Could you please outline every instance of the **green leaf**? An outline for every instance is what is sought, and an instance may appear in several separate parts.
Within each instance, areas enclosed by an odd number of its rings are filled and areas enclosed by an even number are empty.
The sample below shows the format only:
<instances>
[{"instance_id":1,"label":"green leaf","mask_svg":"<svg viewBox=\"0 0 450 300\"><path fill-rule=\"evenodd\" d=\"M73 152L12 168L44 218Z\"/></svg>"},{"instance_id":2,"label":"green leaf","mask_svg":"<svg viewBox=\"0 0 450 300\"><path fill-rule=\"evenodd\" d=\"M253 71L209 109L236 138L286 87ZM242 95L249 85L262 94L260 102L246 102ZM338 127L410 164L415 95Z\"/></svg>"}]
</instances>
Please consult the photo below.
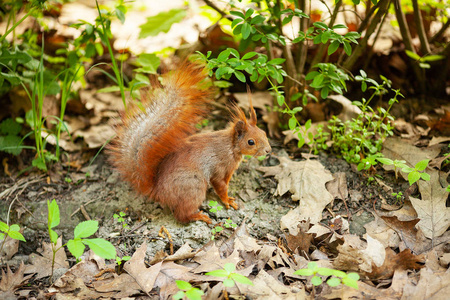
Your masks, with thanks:
<instances>
[{"instance_id":1,"label":"green leaf","mask_svg":"<svg viewBox=\"0 0 450 300\"><path fill-rule=\"evenodd\" d=\"M305 80L311 80L315 78L316 76L320 74L318 71L313 71L309 73L308 73L305 78Z\"/></svg>"},{"instance_id":2,"label":"green leaf","mask_svg":"<svg viewBox=\"0 0 450 300\"><path fill-rule=\"evenodd\" d=\"M11 118L7 118L0 123L0 133L4 135L18 135L22 129L22 125L18 123Z\"/></svg>"},{"instance_id":3,"label":"green leaf","mask_svg":"<svg viewBox=\"0 0 450 300\"><path fill-rule=\"evenodd\" d=\"M60 213L58 205L55 199L53 199L51 203L49 200L47 201L48 209L48 225L49 229L53 228L59 225L60 221Z\"/></svg>"},{"instance_id":4,"label":"green leaf","mask_svg":"<svg viewBox=\"0 0 450 300\"><path fill-rule=\"evenodd\" d=\"M311 284L314 284L312 285L317 286L321 284L322 282L322 281L321 277L315 276L313 276L311 280Z\"/></svg>"},{"instance_id":5,"label":"green leaf","mask_svg":"<svg viewBox=\"0 0 450 300\"><path fill-rule=\"evenodd\" d=\"M190 300L200 300L203 298L200 296L204 295L204 292L201 290L196 288L192 288L186 292L186 297Z\"/></svg>"},{"instance_id":6,"label":"green leaf","mask_svg":"<svg viewBox=\"0 0 450 300\"><path fill-rule=\"evenodd\" d=\"M412 172L408 174L408 180L410 185L414 184L416 182L420 179L421 176L419 172L414 170L413 172L412 170Z\"/></svg>"},{"instance_id":7,"label":"green leaf","mask_svg":"<svg viewBox=\"0 0 450 300\"><path fill-rule=\"evenodd\" d=\"M84 252L85 246L81 241L81 240L76 239L78 240L69 240L67 243L67 247L68 249L74 257L78 259Z\"/></svg>"},{"instance_id":8,"label":"green leaf","mask_svg":"<svg viewBox=\"0 0 450 300\"><path fill-rule=\"evenodd\" d=\"M254 11L252 8L250 8L246 11L245 16L244 18L246 19L249 18L253 15Z\"/></svg>"},{"instance_id":9,"label":"green leaf","mask_svg":"<svg viewBox=\"0 0 450 300\"><path fill-rule=\"evenodd\" d=\"M220 270L216 270L206 273L205 275L217 277L228 277L229 273L226 270L222 269L218 269Z\"/></svg>"},{"instance_id":10,"label":"green leaf","mask_svg":"<svg viewBox=\"0 0 450 300\"><path fill-rule=\"evenodd\" d=\"M235 264L231 263L226 263L223 268L229 273L230 273L234 272L236 268Z\"/></svg>"},{"instance_id":11,"label":"green leaf","mask_svg":"<svg viewBox=\"0 0 450 300\"><path fill-rule=\"evenodd\" d=\"M92 42L88 42L85 49L85 56L88 58L90 58L94 56L96 52L96 50L95 46Z\"/></svg>"},{"instance_id":12,"label":"green leaf","mask_svg":"<svg viewBox=\"0 0 450 300\"><path fill-rule=\"evenodd\" d=\"M415 169L419 171L421 171L425 170L428 165L428 164L430 160L428 159L420 161L415 165Z\"/></svg>"},{"instance_id":13,"label":"green leaf","mask_svg":"<svg viewBox=\"0 0 450 300\"><path fill-rule=\"evenodd\" d=\"M277 102L280 107L284 104L284 99L285 99L283 95L277 95Z\"/></svg>"},{"instance_id":14,"label":"green leaf","mask_svg":"<svg viewBox=\"0 0 450 300\"><path fill-rule=\"evenodd\" d=\"M342 283L346 285L355 289L358 289L358 284L357 280L355 280L352 278L347 277L342 279Z\"/></svg>"},{"instance_id":15,"label":"green leaf","mask_svg":"<svg viewBox=\"0 0 450 300\"><path fill-rule=\"evenodd\" d=\"M148 17L146 23L140 26L141 30L139 34L139 38L145 38L149 36L155 36L162 32L167 33L170 29L172 25L179 22L184 19L187 14L187 10L183 9L173 9L168 11L162 12L156 15L157 16Z\"/></svg>"},{"instance_id":16,"label":"green leaf","mask_svg":"<svg viewBox=\"0 0 450 300\"><path fill-rule=\"evenodd\" d=\"M255 15L257 16L253 17L250 23L250 24L254 25L255 24L260 24L264 22L265 21L265 17L261 15Z\"/></svg>"},{"instance_id":17,"label":"green leaf","mask_svg":"<svg viewBox=\"0 0 450 300\"><path fill-rule=\"evenodd\" d=\"M421 173L421 179L425 181L429 181L430 179L430 175L427 173Z\"/></svg>"},{"instance_id":18,"label":"green leaf","mask_svg":"<svg viewBox=\"0 0 450 300\"><path fill-rule=\"evenodd\" d=\"M94 220L88 220L80 223L75 227L74 232L74 238L84 238L88 237L92 235L97 231L99 227L98 225L98 221Z\"/></svg>"},{"instance_id":19,"label":"green leaf","mask_svg":"<svg viewBox=\"0 0 450 300\"><path fill-rule=\"evenodd\" d=\"M142 67L134 71L139 72L148 73L152 74L156 74L158 68L160 64L160 58L154 54L142 53L144 54L140 54L135 63Z\"/></svg>"},{"instance_id":20,"label":"green leaf","mask_svg":"<svg viewBox=\"0 0 450 300\"><path fill-rule=\"evenodd\" d=\"M330 287L334 287L340 285L341 281L341 280L335 277L330 278L327 282L327 283Z\"/></svg>"},{"instance_id":21,"label":"green leaf","mask_svg":"<svg viewBox=\"0 0 450 300\"><path fill-rule=\"evenodd\" d=\"M14 231L20 231L20 226L18 224L14 224L10 226L9 230Z\"/></svg>"},{"instance_id":22,"label":"green leaf","mask_svg":"<svg viewBox=\"0 0 450 300\"><path fill-rule=\"evenodd\" d=\"M359 274L352 272L353 273L348 273L346 277L347 278L348 278L352 279L356 281L360 279L360 278Z\"/></svg>"},{"instance_id":23,"label":"green leaf","mask_svg":"<svg viewBox=\"0 0 450 300\"><path fill-rule=\"evenodd\" d=\"M442 55L428 55L430 56L426 56L422 57L422 61L430 62L431 61L436 61L441 60L446 58L446 56Z\"/></svg>"},{"instance_id":24,"label":"green leaf","mask_svg":"<svg viewBox=\"0 0 450 300\"><path fill-rule=\"evenodd\" d=\"M352 48L350 44L346 41L344 41L344 50L347 55L350 56L352 52Z\"/></svg>"},{"instance_id":25,"label":"green leaf","mask_svg":"<svg viewBox=\"0 0 450 300\"><path fill-rule=\"evenodd\" d=\"M57 243L58 236L57 234L54 230L50 229L49 230L49 236L52 243L55 244Z\"/></svg>"},{"instance_id":26,"label":"green leaf","mask_svg":"<svg viewBox=\"0 0 450 300\"><path fill-rule=\"evenodd\" d=\"M320 88L322 83L323 82L325 77L324 76L323 74L320 74L316 76L311 84L312 87L316 88Z\"/></svg>"},{"instance_id":27,"label":"green leaf","mask_svg":"<svg viewBox=\"0 0 450 300\"><path fill-rule=\"evenodd\" d=\"M8 234L8 236L14 239L19 240L25 242L26 242L25 238L23 236L20 232L16 231L9 231Z\"/></svg>"},{"instance_id":28,"label":"green leaf","mask_svg":"<svg viewBox=\"0 0 450 300\"><path fill-rule=\"evenodd\" d=\"M241 31L243 39L245 40L246 39L250 36L251 32L251 26L246 22L245 21L242 25Z\"/></svg>"},{"instance_id":29,"label":"green leaf","mask_svg":"<svg viewBox=\"0 0 450 300\"><path fill-rule=\"evenodd\" d=\"M14 135L8 135L6 136L0 136L0 151L5 151L3 152L9 153L16 156L20 154L22 150L21 143L22 139L18 136Z\"/></svg>"},{"instance_id":30,"label":"green leaf","mask_svg":"<svg viewBox=\"0 0 450 300\"><path fill-rule=\"evenodd\" d=\"M184 298L185 294L183 291L178 291L174 296L173 294L173 299L175 300L179 300Z\"/></svg>"},{"instance_id":31,"label":"green leaf","mask_svg":"<svg viewBox=\"0 0 450 300\"><path fill-rule=\"evenodd\" d=\"M308 269L315 270L317 269L317 263L315 262L309 262L308 265Z\"/></svg>"},{"instance_id":32,"label":"green leaf","mask_svg":"<svg viewBox=\"0 0 450 300\"><path fill-rule=\"evenodd\" d=\"M246 277L242 275L237 273L232 273L234 274L231 274L230 278L237 282L248 285L254 285L252 281Z\"/></svg>"},{"instance_id":33,"label":"green leaf","mask_svg":"<svg viewBox=\"0 0 450 300\"><path fill-rule=\"evenodd\" d=\"M241 18L244 19L245 17L243 13L239 11L230 11L230 14Z\"/></svg>"},{"instance_id":34,"label":"green leaf","mask_svg":"<svg viewBox=\"0 0 450 300\"><path fill-rule=\"evenodd\" d=\"M255 52L250 52L246 53L244 56L243 54L242 60L246 60L251 58L255 56L256 55L258 54Z\"/></svg>"},{"instance_id":35,"label":"green leaf","mask_svg":"<svg viewBox=\"0 0 450 300\"><path fill-rule=\"evenodd\" d=\"M116 250L114 246L110 242L100 238L96 238L94 239L83 239L82 242L86 245L88 245L93 252L97 255L103 258L108 259L114 259L116 256Z\"/></svg>"},{"instance_id":36,"label":"green leaf","mask_svg":"<svg viewBox=\"0 0 450 300\"><path fill-rule=\"evenodd\" d=\"M334 270L333 269L325 268L318 268L317 271L318 274L325 276L330 276L332 275Z\"/></svg>"},{"instance_id":37,"label":"green leaf","mask_svg":"<svg viewBox=\"0 0 450 300\"><path fill-rule=\"evenodd\" d=\"M5 232L7 232L9 229L8 225L5 223L1 221L0 222L0 231Z\"/></svg>"},{"instance_id":38,"label":"green leaf","mask_svg":"<svg viewBox=\"0 0 450 300\"><path fill-rule=\"evenodd\" d=\"M302 269L295 271L294 274L301 276L312 276L314 273L315 272L311 269Z\"/></svg>"},{"instance_id":39,"label":"green leaf","mask_svg":"<svg viewBox=\"0 0 450 300\"><path fill-rule=\"evenodd\" d=\"M176 284L179 289L184 290L188 290L192 288L192 285L188 282L180 280L176 280Z\"/></svg>"},{"instance_id":40,"label":"green leaf","mask_svg":"<svg viewBox=\"0 0 450 300\"><path fill-rule=\"evenodd\" d=\"M95 92L99 93L105 93L116 92L120 91L120 87L117 85L113 85L115 86L104 87L106 88L99 89Z\"/></svg>"},{"instance_id":41,"label":"green leaf","mask_svg":"<svg viewBox=\"0 0 450 300\"><path fill-rule=\"evenodd\" d=\"M409 50L405 50L406 55L411 58L415 60L419 60L422 58L419 55Z\"/></svg>"},{"instance_id":42,"label":"green leaf","mask_svg":"<svg viewBox=\"0 0 450 300\"><path fill-rule=\"evenodd\" d=\"M246 78L244 74L243 73L239 71L235 71L234 73L237 79L242 82L244 83L246 82Z\"/></svg>"},{"instance_id":43,"label":"green leaf","mask_svg":"<svg viewBox=\"0 0 450 300\"><path fill-rule=\"evenodd\" d=\"M227 278L223 281L223 285L226 287L232 287L236 284L235 283L232 279L228 278Z\"/></svg>"},{"instance_id":44,"label":"green leaf","mask_svg":"<svg viewBox=\"0 0 450 300\"><path fill-rule=\"evenodd\" d=\"M280 58L276 58L274 59L273 59L267 62L268 65L279 65L285 62L286 60L287 59Z\"/></svg>"},{"instance_id":45,"label":"green leaf","mask_svg":"<svg viewBox=\"0 0 450 300\"><path fill-rule=\"evenodd\" d=\"M336 40L332 42L328 48L328 55L330 55L334 53L338 48L340 44L339 41Z\"/></svg>"},{"instance_id":46,"label":"green leaf","mask_svg":"<svg viewBox=\"0 0 450 300\"><path fill-rule=\"evenodd\" d=\"M289 120L288 125L289 123L289 128L290 130L294 130L296 128L297 122L296 118L295 117L291 117Z\"/></svg>"},{"instance_id":47,"label":"green leaf","mask_svg":"<svg viewBox=\"0 0 450 300\"><path fill-rule=\"evenodd\" d=\"M390 159L383 157L377 157L376 160L377 160L381 163L385 165L393 165L393 161Z\"/></svg>"}]
</instances>

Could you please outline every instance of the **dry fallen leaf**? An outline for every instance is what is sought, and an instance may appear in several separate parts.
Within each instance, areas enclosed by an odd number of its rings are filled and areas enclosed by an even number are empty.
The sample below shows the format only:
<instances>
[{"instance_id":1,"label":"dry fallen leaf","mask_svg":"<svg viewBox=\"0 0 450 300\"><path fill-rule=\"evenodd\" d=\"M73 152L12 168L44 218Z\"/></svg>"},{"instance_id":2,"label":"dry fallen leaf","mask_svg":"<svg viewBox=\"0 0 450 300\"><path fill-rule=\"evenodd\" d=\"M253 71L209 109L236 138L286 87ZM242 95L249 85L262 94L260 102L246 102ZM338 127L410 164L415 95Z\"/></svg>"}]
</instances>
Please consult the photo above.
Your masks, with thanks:
<instances>
[{"instance_id":1,"label":"dry fallen leaf","mask_svg":"<svg viewBox=\"0 0 450 300\"><path fill-rule=\"evenodd\" d=\"M313 160L309 160L297 162L291 160L285 157L279 157L280 164L273 167L263 167L259 169L265 172L265 176L274 176L279 181L275 195L282 195L289 191L292 193L292 200L300 200L299 206L281 218L281 225L282 229L288 228L291 234L297 234L297 226L301 221L310 219L310 223L318 223L322 218L322 212L326 205L332 201L333 197L326 188L325 184L333 179L331 174L320 162Z\"/></svg>"},{"instance_id":2,"label":"dry fallen leaf","mask_svg":"<svg viewBox=\"0 0 450 300\"><path fill-rule=\"evenodd\" d=\"M299 290L295 293L292 292L290 288L286 286L281 282L276 279L263 270L260 271L257 276L252 280L254 285L246 285L237 283L239 290L242 294L252 295L252 299L297 299L299 300L306 299L306 294L304 289Z\"/></svg>"},{"instance_id":3,"label":"dry fallen leaf","mask_svg":"<svg viewBox=\"0 0 450 300\"><path fill-rule=\"evenodd\" d=\"M24 263L22 261L19 267L14 274L9 267L8 265L6 268L6 274L2 267L1 274L2 274L0 282L0 291L7 292L14 292L19 285L20 285L31 277L33 275L29 275L24 277L25 267Z\"/></svg>"},{"instance_id":4,"label":"dry fallen leaf","mask_svg":"<svg viewBox=\"0 0 450 300\"><path fill-rule=\"evenodd\" d=\"M0 240L0 244L2 247L0 254L0 258L4 258L7 260L11 259L18 251L19 244L19 240L13 239L11 237L7 236L5 240Z\"/></svg>"},{"instance_id":5,"label":"dry fallen leaf","mask_svg":"<svg viewBox=\"0 0 450 300\"><path fill-rule=\"evenodd\" d=\"M428 171L431 177L430 181L426 181L420 180L418 183L422 200L410 196L410 200L414 207L420 219L419 223L417 225L423 232L425 236L432 239L440 236L447 230L450 225L450 207L445 206L449 194L444 187L441 186L439 179L439 174L437 170Z\"/></svg>"},{"instance_id":6,"label":"dry fallen leaf","mask_svg":"<svg viewBox=\"0 0 450 300\"><path fill-rule=\"evenodd\" d=\"M31 264L27 266L25 270L25 274L37 273L36 280L45 277L50 276L52 272L52 262L53 256L52 247L51 243L42 242L43 251L39 255L34 253L29 256L29 260ZM55 258L54 269L63 268L69 269L69 266L66 255L65 250L61 249L56 252ZM62 236L60 236L57 241L56 249L62 247Z\"/></svg>"},{"instance_id":7,"label":"dry fallen leaf","mask_svg":"<svg viewBox=\"0 0 450 300\"><path fill-rule=\"evenodd\" d=\"M131 259L124 264L124 270L132 277L133 277L142 289L146 293L150 292L153 288L156 278L161 270L162 262L156 264L148 268L145 264L144 260L147 248L147 244L143 243L136 251L133 255Z\"/></svg>"},{"instance_id":8,"label":"dry fallen leaf","mask_svg":"<svg viewBox=\"0 0 450 300\"><path fill-rule=\"evenodd\" d=\"M424 257L421 255L414 255L408 248L397 254L390 248L385 249L386 258L382 266L372 265L372 272L365 274L371 279L379 280L384 279L388 279L393 276L395 271L399 269L404 270L417 270L423 267L424 261Z\"/></svg>"},{"instance_id":9,"label":"dry fallen leaf","mask_svg":"<svg viewBox=\"0 0 450 300\"><path fill-rule=\"evenodd\" d=\"M344 235L344 244L337 246L339 253L333 263L334 268L341 270L357 271L372 272L372 265L381 266L383 265L385 258L385 253L383 244L366 234L367 238L367 243L360 240L358 236L352 235Z\"/></svg>"},{"instance_id":10,"label":"dry fallen leaf","mask_svg":"<svg viewBox=\"0 0 450 300\"><path fill-rule=\"evenodd\" d=\"M407 283L404 287L402 299L417 300L427 299L442 300L448 299L450 294L450 268L444 273L436 273L432 270L428 268L423 268L420 272L420 278L419 282L415 284L411 283Z\"/></svg>"},{"instance_id":11,"label":"dry fallen leaf","mask_svg":"<svg viewBox=\"0 0 450 300\"><path fill-rule=\"evenodd\" d=\"M421 219L416 219L407 221L403 221L399 220L397 216L390 217L382 216L381 218L386 224L388 226L397 232L398 236L405 243L405 247L412 250L415 253L422 253L425 248L428 247L428 243L426 239L423 234L419 232L415 226Z\"/></svg>"}]
</instances>

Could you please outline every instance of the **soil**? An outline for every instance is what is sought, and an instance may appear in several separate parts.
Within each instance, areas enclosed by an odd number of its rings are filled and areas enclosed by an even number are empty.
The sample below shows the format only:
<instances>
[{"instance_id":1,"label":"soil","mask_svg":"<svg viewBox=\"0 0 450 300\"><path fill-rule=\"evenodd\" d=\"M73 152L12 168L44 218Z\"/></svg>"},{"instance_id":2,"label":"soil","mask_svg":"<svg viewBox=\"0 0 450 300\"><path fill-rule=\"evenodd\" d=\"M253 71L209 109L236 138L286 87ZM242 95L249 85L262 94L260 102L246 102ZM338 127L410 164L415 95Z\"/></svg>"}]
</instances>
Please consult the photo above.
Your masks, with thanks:
<instances>
[{"instance_id":1,"label":"soil","mask_svg":"<svg viewBox=\"0 0 450 300\"><path fill-rule=\"evenodd\" d=\"M211 229L219 225L223 226L227 219L238 225L246 222L249 234L259 240L266 240L280 237L283 233L280 229L280 218L299 204L291 200L289 193L280 197L274 195L277 184L273 178L264 178L258 170L259 166L273 166L279 163L276 154L262 162L255 158L244 159L231 180L229 194L235 196L240 209L223 209L215 213L209 212L208 201L221 201L211 188L201 209L209 214L213 222L212 226L200 221L184 224L177 222L169 210L135 193L128 184L122 181L119 174L107 163L105 154L100 154L92 164L81 169L78 173L72 172L67 175L76 178L84 178L79 184L66 182L62 184L47 183L48 177L33 175L24 178L29 184L18 188L19 192L13 193L0 208L0 220L6 220L10 202L14 201L11 213L12 222L22 225L27 243L20 243L21 259L27 259L27 255L39 248L43 240L48 240L47 227L47 201L55 198L59 205L62 223L56 228L57 233L62 235L65 241L73 237L73 230L77 224L89 218L100 221L101 226L97 236L111 240L121 255L131 255L145 240L148 244L147 256L152 257L159 251L168 251L170 246L168 239L157 234L164 226L170 234L175 251L187 242L194 249L201 247L212 239ZM380 199L386 199L392 203L395 199L378 184L369 181L368 176L356 171L356 167L332 155L321 153L317 158L331 173L345 172L350 197L344 201L336 199L324 213L324 221L339 215L346 217L349 215L350 233L361 235L365 233L364 225L374 219L372 212L374 206L378 209L381 204ZM396 190L407 190L408 183L398 184L390 173L377 172L391 185L396 184ZM121 211L126 213L126 222L129 227L124 230L112 216ZM217 240L225 239L232 234L232 229L226 229L214 237ZM1 183L4 189L15 187L10 179L3 177ZM285 150L275 149L278 155L286 155ZM19 180L14 185L19 185L25 181Z\"/></svg>"}]
</instances>

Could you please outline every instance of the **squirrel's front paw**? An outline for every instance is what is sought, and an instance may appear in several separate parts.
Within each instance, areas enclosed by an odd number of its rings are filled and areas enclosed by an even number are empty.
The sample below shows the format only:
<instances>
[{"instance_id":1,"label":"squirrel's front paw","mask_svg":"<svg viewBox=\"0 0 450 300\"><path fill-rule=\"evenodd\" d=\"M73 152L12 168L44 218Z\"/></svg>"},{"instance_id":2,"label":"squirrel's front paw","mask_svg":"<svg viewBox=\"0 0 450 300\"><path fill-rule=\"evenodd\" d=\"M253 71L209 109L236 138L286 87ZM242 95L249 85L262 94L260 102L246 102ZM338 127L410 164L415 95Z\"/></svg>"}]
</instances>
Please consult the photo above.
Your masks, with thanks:
<instances>
[{"instance_id":1,"label":"squirrel's front paw","mask_svg":"<svg viewBox=\"0 0 450 300\"><path fill-rule=\"evenodd\" d=\"M224 204L227 209L231 208L230 207L230 206L234 208L236 211L238 208L238 206L236 202L235 203L235 198L233 197L228 197L227 201L223 201Z\"/></svg>"}]
</instances>

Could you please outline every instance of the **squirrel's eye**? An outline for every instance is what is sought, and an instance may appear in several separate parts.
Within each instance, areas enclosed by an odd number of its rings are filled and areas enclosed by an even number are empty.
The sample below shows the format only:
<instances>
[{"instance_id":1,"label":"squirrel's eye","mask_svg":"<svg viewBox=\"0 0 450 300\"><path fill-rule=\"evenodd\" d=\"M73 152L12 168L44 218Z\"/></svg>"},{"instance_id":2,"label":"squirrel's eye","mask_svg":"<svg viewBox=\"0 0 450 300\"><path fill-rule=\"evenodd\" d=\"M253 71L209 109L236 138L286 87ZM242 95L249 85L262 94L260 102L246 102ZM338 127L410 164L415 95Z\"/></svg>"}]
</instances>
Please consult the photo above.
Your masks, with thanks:
<instances>
[{"instance_id":1,"label":"squirrel's eye","mask_svg":"<svg viewBox=\"0 0 450 300\"><path fill-rule=\"evenodd\" d=\"M252 146L256 144L255 143L253 139L249 139L248 142L248 144Z\"/></svg>"}]
</instances>

